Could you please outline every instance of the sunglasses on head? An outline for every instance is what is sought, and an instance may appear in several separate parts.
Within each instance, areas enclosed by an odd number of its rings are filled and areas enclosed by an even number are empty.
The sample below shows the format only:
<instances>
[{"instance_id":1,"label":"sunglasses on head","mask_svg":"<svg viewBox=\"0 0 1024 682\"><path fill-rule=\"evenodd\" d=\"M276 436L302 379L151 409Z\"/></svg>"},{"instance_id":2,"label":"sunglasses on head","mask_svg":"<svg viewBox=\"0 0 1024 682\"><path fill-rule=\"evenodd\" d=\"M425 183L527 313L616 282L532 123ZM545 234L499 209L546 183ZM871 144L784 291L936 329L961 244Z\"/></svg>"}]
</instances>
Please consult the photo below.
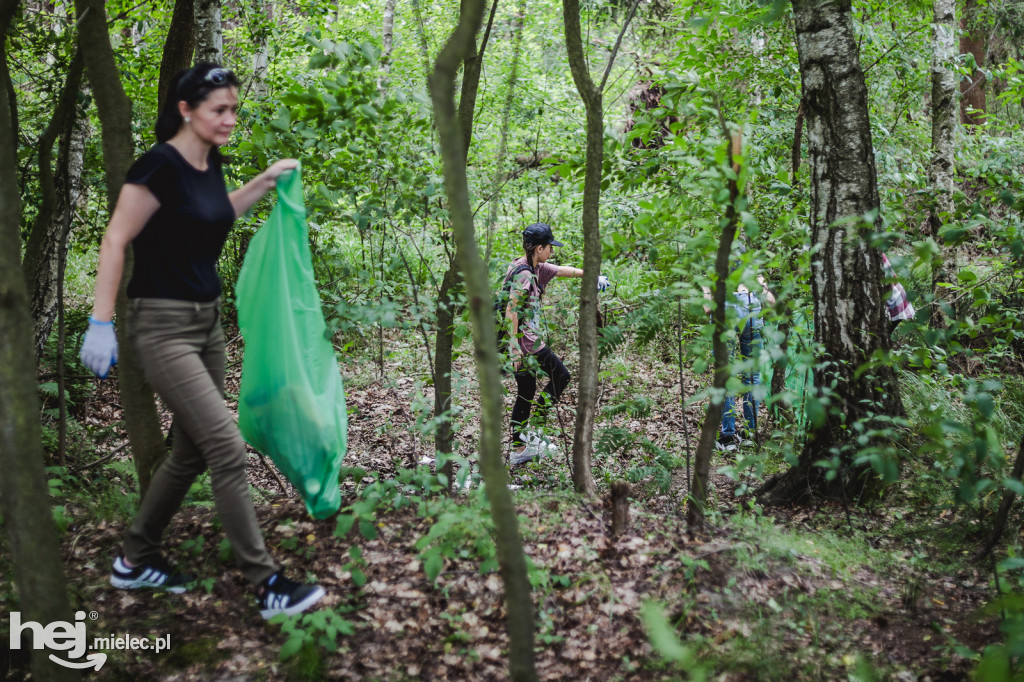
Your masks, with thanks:
<instances>
[{"instance_id":1,"label":"sunglasses on head","mask_svg":"<svg viewBox=\"0 0 1024 682\"><path fill-rule=\"evenodd\" d=\"M228 69L218 67L210 70L204 77L204 81L217 86L227 84L232 74Z\"/></svg>"}]
</instances>

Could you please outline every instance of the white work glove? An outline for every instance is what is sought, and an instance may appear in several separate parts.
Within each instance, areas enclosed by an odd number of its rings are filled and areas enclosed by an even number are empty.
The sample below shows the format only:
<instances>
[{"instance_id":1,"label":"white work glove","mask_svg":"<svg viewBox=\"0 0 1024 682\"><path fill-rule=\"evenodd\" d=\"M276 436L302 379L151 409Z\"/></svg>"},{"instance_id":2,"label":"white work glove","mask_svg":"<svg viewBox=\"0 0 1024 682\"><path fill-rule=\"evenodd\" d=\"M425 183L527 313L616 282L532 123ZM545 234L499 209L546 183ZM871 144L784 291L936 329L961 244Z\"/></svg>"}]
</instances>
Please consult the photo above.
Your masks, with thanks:
<instances>
[{"instance_id":1,"label":"white work glove","mask_svg":"<svg viewBox=\"0 0 1024 682\"><path fill-rule=\"evenodd\" d=\"M101 379L105 379L111 366L117 364L118 352L118 345L112 321L104 322L97 321L90 317L90 323L85 335L80 353L81 362Z\"/></svg>"},{"instance_id":2,"label":"white work glove","mask_svg":"<svg viewBox=\"0 0 1024 682\"><path fill-rule=\"evenodd\" d=\"M610 287L610 281L607 276L599 275L597 285L599 291L603 291Z\"/></svg>"}]
</instances>

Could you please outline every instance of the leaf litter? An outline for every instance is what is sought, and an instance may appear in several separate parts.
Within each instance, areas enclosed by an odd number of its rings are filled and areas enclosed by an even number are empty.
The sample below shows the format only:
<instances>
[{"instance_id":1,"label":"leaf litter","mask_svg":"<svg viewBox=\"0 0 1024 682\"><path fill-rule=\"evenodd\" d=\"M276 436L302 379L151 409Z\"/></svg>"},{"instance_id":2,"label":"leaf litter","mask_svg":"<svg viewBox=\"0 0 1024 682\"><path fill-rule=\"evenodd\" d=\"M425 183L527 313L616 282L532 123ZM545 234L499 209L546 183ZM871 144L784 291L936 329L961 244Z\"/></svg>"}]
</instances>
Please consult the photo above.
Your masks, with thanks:
<instances>
[{"instance_id":1,"label":"leaf litter","mask_svg":"<svg viewBox=\"0 0 1024 682\"><path fill-rule=\"evenodd\" d=\"M793 659L793 679L844 679L858 655L899 679L964 679L971 665L951 651L954 640L977 651L997 638L997 624L974 615L988 597L984 575L934 578L911 605L906 603L906 576L862 566L850 576L839 576L820 559L804 554L751 567L739 558L757 551L756 538L738 537L723 523L695 541L688 541L679 491L667 495L645 489L643 500L632 500L632 521L626 533L610 538L610 501L582 502L560 491L546 492L546 482L557 479L565 464L552 458L512 478L529 490L516 501L526 553L548 581L534 590L537 671L541 679L610 680L678 679L680 674L653 652L638 612L648 599L664 603L682 641L699 643L712 670L717 666L708 652L733 650L732 663L716 671L718 680L759 680L758 659L743 656L743 642L763 641L770 626L773 656ZM415 544L430 528L411 508L386 511L376 519L377 537L369 541L355 532L336 538L334 520L310 521L294 489L251 452L248 471L251 484L263 493L256 509L271 552L294 579L319 581L328 591L323 603L354 624L354 634L338 637L338 652L321 651L314 678L336 680L507 679L508 653L502 583L496 572L480 573L478 558L448 558L436 582L427 578ZM277 656L285 637L280 627L260 620L251 591L222 549L222 535L213 507L184 506L165 536L170 558L200 579L198 588L183 595L117 591L108 584L109 567L120 546L123 523L90 519L85 510L69 510L76 521L61 540L74 607L97 611L99 619L88 623L90 637L120 632L140 636L172 635L170 653L114 651L95 679L209 680L290 680L298 677L297 667ZM399 468L412 466L430 447L415 433L410 405L413 381L376 382L349 391L350 424L347 466L360 466L377 477L393 477ZM855 587L870 597L863 616L826 622L801 617L799 606L822 595L846 593ZM826 507L815 510L775 510L775 523L783 528L825 527L843 511ZM631 427L656 440L659 429L681 430L678 408L662 407ZM121 415L107 381L91 402L90 420L117 425ZM732 481L717 474L711 480L722 516L737 512ZM349 568L353 546L360 549L365 582L358 584ZM459 451L472 454L478 424L458 436ZM570 425L575 396L570 389L557 420ZM343 488L343 507L356 500L352 480ZM885 533L885 520L864 515L860 520ZM229 392L237 391L238 369L229 374ZM10 574L0 577L2 592L11 593ZM12 668L6 679L18 679L25 669ZM810 655L819 660L816 665L799 664ZM170 418L161 410L165 429Z\"/></svg>"}]
</instances>

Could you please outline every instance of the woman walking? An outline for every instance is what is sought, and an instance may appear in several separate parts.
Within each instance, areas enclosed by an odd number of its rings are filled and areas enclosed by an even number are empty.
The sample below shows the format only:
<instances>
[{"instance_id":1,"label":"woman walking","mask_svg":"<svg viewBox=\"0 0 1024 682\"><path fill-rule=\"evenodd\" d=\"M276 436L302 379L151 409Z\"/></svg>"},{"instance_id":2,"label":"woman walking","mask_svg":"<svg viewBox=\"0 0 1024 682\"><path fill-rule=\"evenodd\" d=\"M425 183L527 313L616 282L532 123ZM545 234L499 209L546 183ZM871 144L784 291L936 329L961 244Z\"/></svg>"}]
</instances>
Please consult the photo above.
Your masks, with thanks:
<instances>
[{"instance_id":1,"label":"woman walking","mask_svg":"<svg viewBox=\"0 0 1024 682\"><path fill-rule=\"evenodd\" d=\"M127 244L134 245L134 266L128 286L129 312L123 323L128 342L133 344L147 379L174 414L172 454L158 470L124 539L122 554L115 559L110 582L121 589L162 588L174 592L184 592L193 578L175 571L162 554L162 535L196 477L209 468L217 513L245 578L253 585L262 617L301 613L315 604L326 594L320 586L302 585L287 579L267 552L248 489L245 446L235 420L224 403L225 343L220 321L220 282L215 266L233 222L273 188L279 175L297 166L296 160L278 160L246 185L228 193L223 177L219 147L227 143L237 120L238 81L232 72L207 62L180 73L156 124L157 144L131 166L101 245L93 311L80 354L84 364L103 379L118 356L112 317Z\"/></svg>"}]
</instances>

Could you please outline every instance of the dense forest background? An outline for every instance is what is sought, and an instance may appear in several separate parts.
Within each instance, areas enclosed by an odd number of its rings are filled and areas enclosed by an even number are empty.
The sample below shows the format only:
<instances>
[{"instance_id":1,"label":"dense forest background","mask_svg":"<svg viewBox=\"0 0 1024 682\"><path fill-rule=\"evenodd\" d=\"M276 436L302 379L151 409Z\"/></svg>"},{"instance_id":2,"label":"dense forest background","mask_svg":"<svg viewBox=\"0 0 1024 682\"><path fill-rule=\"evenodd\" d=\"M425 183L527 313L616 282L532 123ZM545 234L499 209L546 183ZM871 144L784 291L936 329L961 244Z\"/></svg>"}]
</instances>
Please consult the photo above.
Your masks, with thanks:
<instances>
[{"instance_id":1,"label":"dense forest background","mask_svg":"<svg viewBox=\"0 0 1024 682\"><path fill-rule=\"evenodd\" d=\"M88 633L174 634L170 654L114 651L96 677L111 679L477 679L1018 679L1024 654L1024 560L1020 559L1024 462L1024 5L1008 0L757 2L700 0L273 2L254 0L4 2L0 160L0 443L5 551L0 556L0 660L8 678L64 679L70 672L8 645L10 611L70 622L76 609L98 613ZM196 484L168 542L171 554L206 580L189 596L112 594L105 577L120 536L163 453L170 417L137 380L129 356L106 382L91 378L76 356L89 317L99 242L128 163L154 143L153 124L171 73L200 59L220 60L241 78L239 125L225 153L228 185L240 185L278 157L301 159L315 276L348 396L349 446L342 472L343 507L334 519L310 521L296 492L261 454L252 452L249 478L269 542L293 569L322 581L331 593L322 611L266 624L257 622L214 516L208 479ZM554 281L545 297L551 344L574 374L571 388L544 428L560 453L507 473L506 417L488 406L510 406L515 383L499 376L490 324L492 291L521 247L521 229L537 220L554 226L557 262L586 268L588 279ZM727 347L736 324L722 304L728 291L763 274L778 302L765 310L758 432L735 452L713 451L722 394L743 389ZM235 282L250 240L274 206L270 197L237 222L220 262L230 352L228 400L236 401L244 343L235 324ZM889 333L883 251L918 312ZM702 286L715 291L710 318ZM614 285L597 293L597 271Z\"/></svg>"}]
</instances>

